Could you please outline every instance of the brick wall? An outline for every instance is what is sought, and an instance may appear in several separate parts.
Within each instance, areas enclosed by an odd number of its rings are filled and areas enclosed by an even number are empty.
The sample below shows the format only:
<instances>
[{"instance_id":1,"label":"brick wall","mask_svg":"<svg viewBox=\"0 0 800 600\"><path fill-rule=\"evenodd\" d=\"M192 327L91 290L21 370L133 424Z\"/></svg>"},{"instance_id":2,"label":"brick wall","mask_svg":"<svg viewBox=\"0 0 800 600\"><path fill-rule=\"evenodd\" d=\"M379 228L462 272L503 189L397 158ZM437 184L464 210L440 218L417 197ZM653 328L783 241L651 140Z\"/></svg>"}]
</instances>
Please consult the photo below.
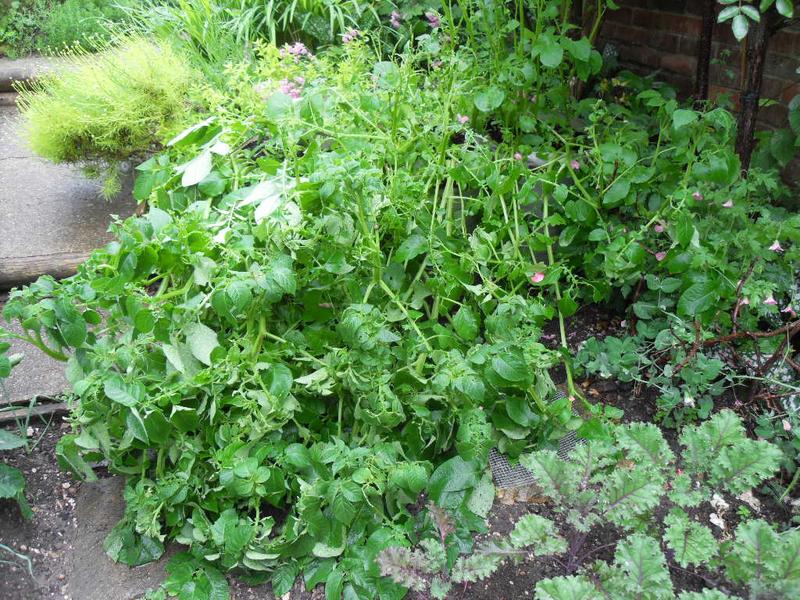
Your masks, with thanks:
<instances>
[{"instance_id":1,"label":"brick wall","mask_svg":"<svg viewBox=\"0 0 800 600\"><path fill-rule=\"evenodd\" d=\"M650 73L659 69L658 77L670 82L684 95L688 96L693 90L697 51L702 25L699 0L617 0L621 10L608 12L601 34L601 41L611 42L618 49L621 66L639 73ZM800 28L796 27L778 32L770 41L761 97L775 100L777 105L760 108L759 119L765 127L786 127L788 101L800 92L800 75L796 72L800 64ZM709 92L712 98L726 92L737 103L740 78L741 45L733 37L729 23L715 24Z\"/></svg>"}]
</instances>

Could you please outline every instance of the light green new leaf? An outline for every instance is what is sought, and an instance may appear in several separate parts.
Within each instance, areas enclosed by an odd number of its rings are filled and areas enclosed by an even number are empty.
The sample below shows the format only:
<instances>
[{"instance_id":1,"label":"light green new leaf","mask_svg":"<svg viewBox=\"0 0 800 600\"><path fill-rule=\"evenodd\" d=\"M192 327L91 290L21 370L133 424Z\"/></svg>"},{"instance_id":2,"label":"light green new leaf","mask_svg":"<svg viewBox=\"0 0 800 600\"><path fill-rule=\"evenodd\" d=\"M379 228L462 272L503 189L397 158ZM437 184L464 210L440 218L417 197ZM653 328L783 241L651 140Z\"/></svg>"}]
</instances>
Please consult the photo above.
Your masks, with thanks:
<instances>
[{"instance_id":1,"label":"light green new leaf","mask_svg":"<svg viewBox=\"0 0 800 600\"><path fill-rule=\"evenodd\" d=\"M32 511L25 497L24 492L26 483L23 474L16 468L0 463L0 498L12 499L16 500L25 519L31 519L33 515Z\"/></svg>"},{"instance_id":2,"label":"light green new leaf","mask_svg":"<svg viewBox=\"0 0 800 600\"><path fill-rule=\"evenodd\" d=\"M187 344L193 356L202 363L208 366L212 365L211 354L215 348L219 347L219 344L216 332L202 323L191 323L185 328Z\"/></svg>"},{"instance_id":3,"label":"light green new leaf","mask_svg":"<svg viewBox=\"0 0 800 600\"><path fill-rule=\"evenodd\" d=\"M558 577L542 580L537 583L535 590L535 596L536 600L602 600L603 596L586 576L570 576L568 577Z\"/></svg>"},{"instance_id":4,"label":"light green new leaf","mask_svg":"<svg viewBox=\"0 0 800 600\"><path fill-rule=\"evenodd\" d=\"M27 442L21 437L13 434L0 428L0 451L15 449L24 446Z\"/></svg>"},{"instance_id":5,"label":"light green new leaf","mask_svg":"<svg viewBox=\"0 0 800 600\"><path fill-rule=\"evenodd\" d=\"M133 407L140 403L144 400L146 392L143 384L139 382L135 382L129 383L125 381L118 375L114 375L105 381L104 386L104 391L107 397L114 401L129 407Z\"/></svg>"},{"instance_id":6,"label":"light green new leaf","mask_svg":"<svg viewBox=\"0 0 800 600\"><path fill-rule=\"evenodd\" d=\"M532 551L539 556L563 553L566 549L566 540L559 535L552 521L539 515L529 514L519 519L510 535L510 542L516 548L520 549L533 545Z\"/></svg>"},{"instance_id":7,"label":"light green new leaf","mask_svg":"<svg viewBox=\"0 0 800 600\"><path fill-rule=\"evenodd\" d=\"M679 509L675 509L663 520L666 526L664 538L669 548L674 551L676 560L685 569L689 564L698 565L709 562L716 554L718 549L717 542L709 528L690 519L685 512Z\"/></svg>"}]
</instances>

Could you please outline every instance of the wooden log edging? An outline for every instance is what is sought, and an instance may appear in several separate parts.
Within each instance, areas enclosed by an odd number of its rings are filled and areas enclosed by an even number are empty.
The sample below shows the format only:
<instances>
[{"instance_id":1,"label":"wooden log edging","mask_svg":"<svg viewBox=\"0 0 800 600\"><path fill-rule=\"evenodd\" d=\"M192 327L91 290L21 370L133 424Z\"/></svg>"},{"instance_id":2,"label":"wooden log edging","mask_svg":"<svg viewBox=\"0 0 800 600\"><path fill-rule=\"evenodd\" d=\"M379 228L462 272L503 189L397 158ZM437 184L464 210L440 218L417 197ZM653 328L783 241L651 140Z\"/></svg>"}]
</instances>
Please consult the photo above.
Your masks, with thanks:
<instances>
[{"instance_id":1,"label":"wooden log edging","mask_svg":"<svg viewBox=\"0 0 800 600\"><path fill-rule=\"evenodd\" d=\"M81 252L64 252L33 256L10 258L0 258L0 290L6 290L33 282L43 275L51 275L56 279L60 279L74 275L77 271L77 267L88 259L91 254L90 250Z\"/></svg>"}]
</instances>

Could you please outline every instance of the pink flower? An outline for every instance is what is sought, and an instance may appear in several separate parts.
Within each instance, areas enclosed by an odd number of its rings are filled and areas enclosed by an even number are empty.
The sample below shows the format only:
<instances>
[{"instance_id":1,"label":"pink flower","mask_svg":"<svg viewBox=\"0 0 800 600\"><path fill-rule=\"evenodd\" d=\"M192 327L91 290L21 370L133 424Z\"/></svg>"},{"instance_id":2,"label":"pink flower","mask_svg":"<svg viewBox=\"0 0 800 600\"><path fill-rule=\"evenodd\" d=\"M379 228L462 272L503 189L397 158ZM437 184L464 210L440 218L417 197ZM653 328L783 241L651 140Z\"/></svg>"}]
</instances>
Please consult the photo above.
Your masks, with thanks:
<instances>
[{"instance_id":1,"label":"pink flower","mask_svg":"<svg viewBox=\"0 0 800 600\"><path fill-rule=\"evenodd\" d=\"M695 191L692 195L692 196L694 200L699 202L704 200L704 197L702 193L698 191Z\"/></svg>"},{"instance_id":2,"label":"pink flower","mask_svg":"<svg viewBox=\"0 0 800 600\"><path fill-rule=\"evenodd\" d=\"M459 123L463 125L467 123L469 120L469 116L458 114L457 113L456 118Z\"/></svg>"},{"instance_id":3,"label":"pink flower","mask_svg":"<svg viewBox=\"0 0 800 600\"><path fill-rule=\"evenodd\" d=\"M661 251L654 254L655 259L660 262L662 261L666 258L667 254L666 252Z\"/></svg>"},{"instance_id":4,"label":"pink flower","mask_svg":"<svg viewBox=\"0 0 800 600\"><path fill-rule=\"evenodd\" d=\"M571 166L572 170L579 170L581 166L579 161L578 161L574 159L570 161L570 168Z\"/></svg>"},{"instance_id":5,"label":"pink flower","mask_svg":"<svg viewBox=\"0 0 800 600\"><path fill-rule=\"evenodd\" d=\"M792 316L793 318L797 316L795 311L791 305L787 305L784 309L781 310L782 313L786 313Z\"/></svg>"},{"instance_id":6,"label":"pink flower","mask_svg":"<svg viewBox=\"0 0 800 600\"><path fill-rule=\"evenodd\" d=\"M789 432L792 428L791 424L787 419L783 419L782 421L782 425L785 432Z\"/></svg>"},{"instance_id":7,"label":"pink flower","mask_svg":"<svg viewBox=\"0 0 800 600\"><path fill-rule=\"evenodd\" d=\"M766 305L777 305L777 301L774 298L772 294L771 294L762 302Z\"/></svg>"},{"instance_id":8,"label":"pink flower","mask_svg":"<svg viewBox=\"0 0 800 600\"><path fill-rule=\"evenodd\" d=\"M426 12L425 15L429 25L433 28L437 28L440 27L441 23L439 16L435 13L431 12Z\"/></svg>"},{"instance_id":9,"label":"pink flower","mask_svg":"<svg viewBox=\"0 0 800 600\"><path fill-rule=\"evenodd\" d=\"M750 303L748 298L746 296L739 301L739 305L749 305Z\"/></svg>"},{"instance_id":10,"label":"pink flower","mask_svg":"<svg viewBox=\"0 0 800 600\"><path fill-rule=\"evenodd\" d=\"M305 84L305 79L302 77L296 77L292 82L287 79L284 79L279 82L281 92L296 100L301 98L303 85Z\"/></svg>"},{"instance_id":11,"label":"pink flower","mask_svg":"<svg viewBox=\"0 0 800 600\"><path fill-rule=\"evenodd\" d=\"M360 31L352 29L346 33L342 35L342 42L346 44L356 39L360 36Z\"/></svg>"},{"instance_id":12,"label":"pink flower","mask_svg":"<svg viewBox=\"0 0 800 600\"><path fill-rule=\"evenodd\" d=\"M519 161L523 160L523 156L520 152L516 152L514 155L514 160Z\"/></svg>"},{"instance_id":13,"label":"pink flower","mask_svg":"<svg viewBox=\"0 0 800 600\"><path fill-rule=\"evenodd\" d=\"M530 278L531 282L535 284L535 283L539 283L543 281L546 275L542 272L535 272Z\"/></svg>"},{"instance_id":14,"label":"pink flower","mask_svg":"<svg viewBox=\"0 0 800 600\"><path fill-rule=\"evenodd\" d=\"M661 224L660 223L656 223L654 226L654 228L655 232L659 233L663 233L665 231L665 227Z\"/></svg>"},{"instance_id":15,"label":"pink flower","mask_svg":"<svg viewBox=\"0 0 800 600\"><path fill-rule=\"evenodd\" d=\"M393 11L390 16L390 23L391 27L395 29L399 29L401 25L402 20L402 16L398 11Z\"/></svg>"},{"instance_id":16,"label":"pink flower","mask_svg":"<svg viewBox=\"0 0 800 600\"><path fill-rule=\"evenodd\" d=\"M292 56L295 62L299 62L301 57L306 57L310 59L314 59L314 56L301 41L293 44L285 44L280 50L280 56Z\"/></svg>"},{"instance_id":17,"label":"pink flower","mask_svg":"<svg viewBox=\"0 0 800 600\"><path fill-rule=\"evenodd\" d=\"M775 240L771 246L770 245L769 250L777 252L782 252L784 251L778 240Z\"/></svg>"},{"instance_id":18,"label":"pink flower","mask_svg":"<svg viewBox=\"0 0 800 600\"><path fill-rule=\"evenodd\" d=\"M734 204L732 200L733 199L729 199L721 205L725 208L732 208Z\"/></svg>"}]
</instances>

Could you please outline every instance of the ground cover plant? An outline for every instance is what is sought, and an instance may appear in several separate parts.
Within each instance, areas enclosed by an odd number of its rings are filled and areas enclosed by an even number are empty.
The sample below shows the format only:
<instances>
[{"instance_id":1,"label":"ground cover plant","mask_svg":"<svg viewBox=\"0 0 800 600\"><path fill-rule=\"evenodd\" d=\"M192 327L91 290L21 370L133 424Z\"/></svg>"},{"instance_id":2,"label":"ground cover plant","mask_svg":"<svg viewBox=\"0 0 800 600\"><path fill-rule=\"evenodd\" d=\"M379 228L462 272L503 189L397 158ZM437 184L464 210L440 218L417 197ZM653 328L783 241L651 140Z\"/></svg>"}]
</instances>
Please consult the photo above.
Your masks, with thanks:
<instances>
[{"instance_id":1,"label":"ground cover plant","mask_svg":"<svg viewBox=\"0 0 800 600\"><path fill-rule=\"evenodd\" d=\"M125 161L142 159L175 124L192 113L189 92L193 79L193 72L184 59L167 44L150 41L142 37L129 37L95 55L76 50L69 54L71 66L41 78L20 91L19 105L25 116L24 134L31 149L39 155L55 163L79 163L91 174L105 174L107 197L119 190L118 169Z\"/></svg>"},{"instance_id":2,"label":"ground cover plant","mask_svg":"<svg viewBox=\"0 0 800 600\"><path fill-rule=\"evenodd\" d=\"M794 598L798 593L800 582L797 559L800 548L800 530L779 534L763 519L740 522L733 538L726 538L722 529L713 530L690 513L705 504L718 512L725 503L720 494L742 494L771 476L777 467L782 451L766 442L748 439L739 417L725 409L698 426L685 427L680 438L682 451L678 461L656 425L641 423L613 426L610 441L591 441L577 448L567 462L552 451L539 451L522 456L521 462L533 473L543 496L551 499L557 522L532 513L519 520L506 540L488 539L468 557L447 554L448 536L455 531L448 519L436 516L438 538L422 540L420 549L392 548L383 551L379 559L383 573L413 590L430 592L434 598L444 598L453 583L486 579L503 561L528 555L554 555L564 575L539 581L534 597L541 600L580 598L676 598L732 598L727 593L744 584L750 598ZM673 588L671 572L681 570L700 576L708 589L700 593ZM612 564L595 558L604 548L614 548ZM603 527L606 534L587 544L592 533ZM724 514L715 514L715 525L724 524Z\"/></svg>"},{"instance_id":3,"label":"ground cover plant","mask_svg":"<svg viewBox=\"0 0 800 600\"><path fill-rule=\"evenodd\" d=\"M609 75L590 39L603 10L586 38L570 24L562 2L534 0L509 6L467 2L390 15L383 31L349 31L338 46L316 50L301 43L254 45L253 59L229 65L191 91L193 106L214 109L172 139L163 138L154 155L138 167L135 191L148 213L115 224L116 241L93 254L73 278L58 282L46 277L11 294L2 314L22 327L21 338L64 362L76 397L71 409L74 431L59 443L60 462L81 477L95 477L91 464L104 459L111 471L127 476L125 517L106 540L113 559L137 565L160 556L167 540L185 544L157 597L224 597L224 571L246 572L254 581L270 579L277 596L287 592L300 574L309 589L323 583L329 598L403 597L405 587L381 576L378 557L383 549L416 541L420 493L455 516L458 542L446 557L449 567L472 548L470 531L480 528L494 490L484 471L491 446L513 457L552 448L572 428L604 456L635 450L609 445L621 431L580 397L567 344L566 320L584 303L630 302L639 341L654 345L667 359L646 353L660 370L651 383L671 390L658 400L664 418L676 425L712 414L718 379L754 375L706 354L702 349L733 341L733 350L761 352L756 375L762 380L774 363L792 361L790 338L798 328L790 297L797 255L798 216L768 201L786 197L776 172L753 168L744 180L733 148L734 120L724 109L693 110L680 103L670 88L630 74ZM664 484L670 455L663 462L613 470L605 458L589 466L611 484L649 477ZM621 377L627 363L610 340L588 344L580 365ZM737 420L736 442L760 462L748 486L767 478L778 462L772 446L742 439ZM568 398L554 400L551 368L564 369ZM385 42L403 22L410 42L387 55ZM542 344L541 329L552 320L559 326L556 346ZM620 557L635 543L650 556L651 542L635 536L619 544ZM87 146L93 152L110 130L103 124ZM663 494L659 486L640 505L649 510ZM606 564L608 581L629 576ZM40 129L45 145L59 139Z\"/></svg>"}]
</instances>

